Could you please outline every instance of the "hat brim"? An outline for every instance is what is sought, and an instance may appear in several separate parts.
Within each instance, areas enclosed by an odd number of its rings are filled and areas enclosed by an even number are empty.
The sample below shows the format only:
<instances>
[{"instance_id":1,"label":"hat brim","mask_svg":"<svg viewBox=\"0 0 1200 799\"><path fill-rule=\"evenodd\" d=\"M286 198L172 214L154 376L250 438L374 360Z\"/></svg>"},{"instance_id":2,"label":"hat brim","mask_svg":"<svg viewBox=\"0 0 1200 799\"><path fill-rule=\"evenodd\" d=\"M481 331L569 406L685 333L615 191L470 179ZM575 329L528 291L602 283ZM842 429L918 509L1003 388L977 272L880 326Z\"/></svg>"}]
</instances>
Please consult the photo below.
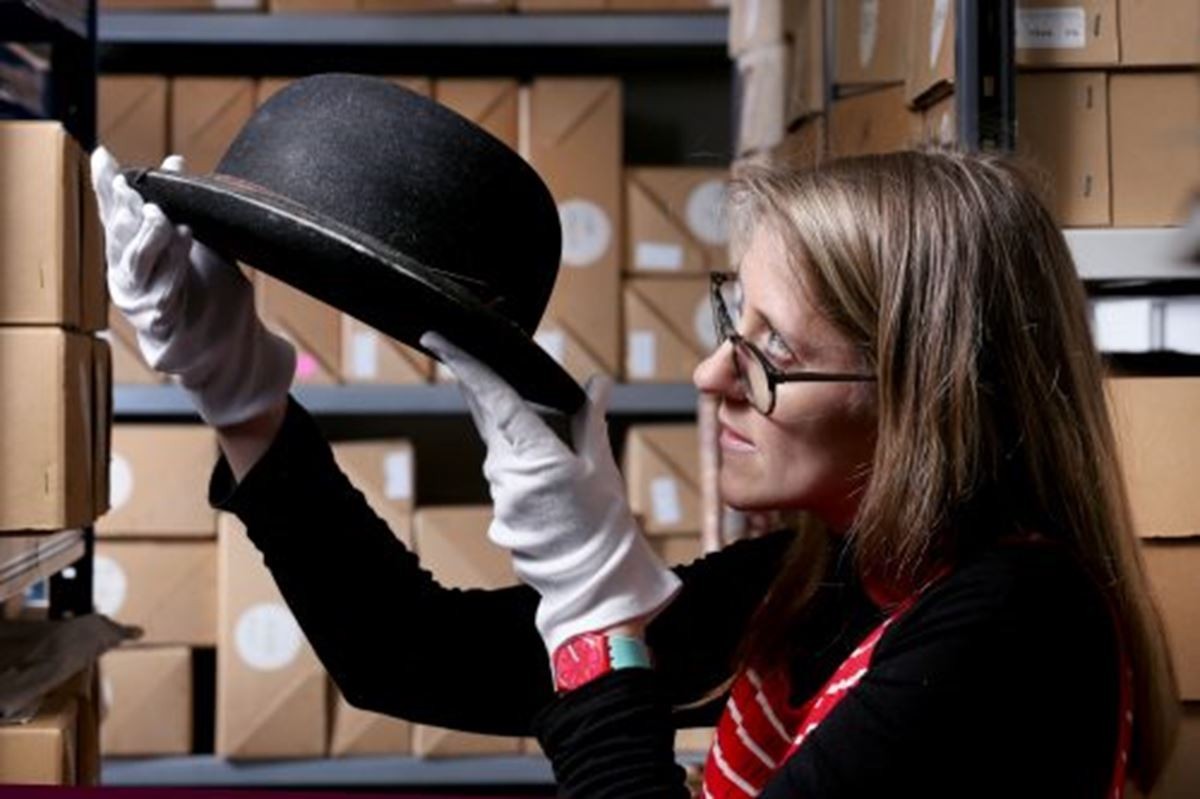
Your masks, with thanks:
<instances>
[{"instance_id":1,"label":"hat brim","mask_svg":"<svg viewBox=\"0 0 1200 799\"><path fill-rule=\"evenodd\" d=\"M527 400L570 415L583 405L586 397L578 383L516 323L482 303L464 285L467 278L430 267L355 229L248 182L221 175L187 175L158 170L127 170L127 182L148 201L159 205L172 221L190 226L196 238L225 255L246 263L347 314L389 336L436 358L418 343L426 331L437 331L492 368Z\"/></svg>"}]
</instances>

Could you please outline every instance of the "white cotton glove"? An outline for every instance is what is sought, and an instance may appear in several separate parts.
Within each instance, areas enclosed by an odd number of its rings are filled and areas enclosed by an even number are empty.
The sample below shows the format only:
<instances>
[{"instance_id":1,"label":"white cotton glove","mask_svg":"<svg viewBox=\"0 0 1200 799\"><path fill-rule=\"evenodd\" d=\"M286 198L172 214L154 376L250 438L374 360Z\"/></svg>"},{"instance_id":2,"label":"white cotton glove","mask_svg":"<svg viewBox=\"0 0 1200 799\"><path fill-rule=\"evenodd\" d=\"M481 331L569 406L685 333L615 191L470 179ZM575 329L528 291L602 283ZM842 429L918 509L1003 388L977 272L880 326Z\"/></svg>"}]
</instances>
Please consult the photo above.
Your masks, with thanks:
<instances>
[{"instance_id":1,"label":"white cotton glove","mask_svg":"<svg viewBox=\"0 0 1200 799\"><path fill-rule=\"evenodd\" d=\"M484 467L495 508L488 538L511 552L517 576L541 595L535 622L551 656L561 643L579 633L607 629L623 622L654 615L668 604L682 584L657 556L639 530L627 503L623 482L613 458L605 417L610 381L594 377L588 384L588 401L570 421L575 452L568 448L513 389L489 368L435 333L426 333L420 341L455 374L487 450Z\"/></svg>"},{"instance_id":2,"label":"white cotton glove","mask_svg":"<svg viewBox=\"0 0 1200 799\"><path fill-rule=\"evenodd\" d=\"M265 328L255 312L252 286L238 268L199 242L194 242L188 227L173 225L158 205L148 203L129 186L113 156L100 147L91 156L92 179L105 232L108 285L112 301L135 328L141 353L152 368L175 376L190 395L202 418L210 425L223 426L245 421L285 399L295 370L295 348ZM170 155L162 164L162 170L183 172L183 157Z\"/></svg>"}]
</instances>

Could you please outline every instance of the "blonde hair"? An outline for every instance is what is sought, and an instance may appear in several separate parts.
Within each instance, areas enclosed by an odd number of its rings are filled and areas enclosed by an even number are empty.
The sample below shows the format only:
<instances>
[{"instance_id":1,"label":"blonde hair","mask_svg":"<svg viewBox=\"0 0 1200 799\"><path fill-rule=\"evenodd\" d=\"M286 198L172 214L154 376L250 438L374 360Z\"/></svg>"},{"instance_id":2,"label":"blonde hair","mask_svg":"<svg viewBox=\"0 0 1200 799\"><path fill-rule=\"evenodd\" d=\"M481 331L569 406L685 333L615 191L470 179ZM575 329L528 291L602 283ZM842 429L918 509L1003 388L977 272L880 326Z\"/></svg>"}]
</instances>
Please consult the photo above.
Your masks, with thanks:
<instances>
[{"instance_id":1,"label":"blonde hair","mask_svg":"<svg viewBox=\"0 0 1200 799\"><path fill-rule=\"evenodd\" d=\"M1000 157L933 148L835 161L809 171L748 170L736 181L731 196L736 231L769 223L785 238L796 276L813 302L860 350L877 377L877 440L870 474L849 537L858 573L899 600L928 578L935 566L1003 536L1029 530L1067 544L1108 597L1117 614L1134 673L1135 730L1130 774L1140 789L1149 790L1170 751L1178 709L1176 685L1159 616L1150 594L1123 483L1104 394L1103 368L1089 332L1084 291L1061 232L1014 162ZM815 592L830 547L827 537L809 532L798 539L743 643L743 659L776 659Z\"/></svg>"}]
</instances>

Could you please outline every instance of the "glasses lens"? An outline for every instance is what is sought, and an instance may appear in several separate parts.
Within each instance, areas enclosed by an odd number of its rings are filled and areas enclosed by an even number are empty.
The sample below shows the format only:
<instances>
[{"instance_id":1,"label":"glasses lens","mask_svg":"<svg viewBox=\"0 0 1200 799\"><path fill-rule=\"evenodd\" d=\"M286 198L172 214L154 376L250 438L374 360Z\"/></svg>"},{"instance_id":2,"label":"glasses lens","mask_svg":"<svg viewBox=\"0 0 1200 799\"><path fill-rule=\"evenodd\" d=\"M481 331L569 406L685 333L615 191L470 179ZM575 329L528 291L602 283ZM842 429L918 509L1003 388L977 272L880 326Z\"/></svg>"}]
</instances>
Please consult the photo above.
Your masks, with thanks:
<instances>
[{"instance_id":1,"label":"glasses lens","mask_svg":"<svg viewBox=\"0 0 1200 799\"><path fill-rule=\"evenodd\" d=\"M727 314L729 322L735 331L739 327L742 307L742 295L740 282L735 279L729 279L722 282L718 288L720 301Z\"/></svg>"},{"instance_id":2,"label":"glasses lens","mask_svg":"<svg viewBox=\"0 0 1200 799\"><path fill-rule=\"evenodd\" d=\"M746 394L748 401L758 410L763 413L769 412L771 405L771 386L766 370L759 359L744 342L738 341L734 349L735 363L737 374Z\"/></svg>"}]
</instances>

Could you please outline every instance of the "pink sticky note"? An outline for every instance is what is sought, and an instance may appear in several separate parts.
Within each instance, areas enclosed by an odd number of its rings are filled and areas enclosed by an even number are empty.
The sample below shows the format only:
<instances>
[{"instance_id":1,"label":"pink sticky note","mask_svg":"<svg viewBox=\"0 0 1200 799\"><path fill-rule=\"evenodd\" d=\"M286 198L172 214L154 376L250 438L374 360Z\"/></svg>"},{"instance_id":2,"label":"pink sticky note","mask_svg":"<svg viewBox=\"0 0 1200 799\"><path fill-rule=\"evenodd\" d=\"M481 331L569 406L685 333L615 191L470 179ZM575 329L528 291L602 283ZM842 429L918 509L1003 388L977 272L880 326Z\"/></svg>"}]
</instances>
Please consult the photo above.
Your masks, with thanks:
<instances>
[{"instance_id":1,"label":"pink sticky note","mask_svg":"<svg viewBox=\"0 0 1200 799\"><path fill-rule=\"evenodd\" d=\"M310 354L305 352L298 353L296 373L297 377L303 379L312 377L318 373L318 364L315 358Z\"/></svg>"}]
</instances>

